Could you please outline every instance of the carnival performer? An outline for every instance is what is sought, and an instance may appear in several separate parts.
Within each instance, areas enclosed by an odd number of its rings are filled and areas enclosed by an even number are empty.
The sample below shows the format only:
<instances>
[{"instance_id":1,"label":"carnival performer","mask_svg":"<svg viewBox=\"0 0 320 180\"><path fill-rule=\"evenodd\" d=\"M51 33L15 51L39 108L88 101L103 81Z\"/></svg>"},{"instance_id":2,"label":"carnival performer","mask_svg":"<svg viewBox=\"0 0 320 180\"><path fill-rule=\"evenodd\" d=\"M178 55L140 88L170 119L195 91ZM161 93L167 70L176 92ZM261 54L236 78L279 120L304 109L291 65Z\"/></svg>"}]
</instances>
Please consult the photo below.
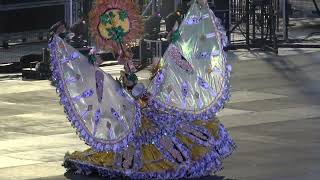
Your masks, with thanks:
<instances>
[{"instance_id":1,"label":"carnival performer","mask_svg":"<svg viewBox=\"0 0 320 180\"><path fill-rule=\"evenodd\" d=\"M161 61L155 76L146 88L136 79L128 76L135 73L130 66L130 57L128 44L141 36L141 20L133 2L129 0L97 0L90 14L91 33L97 41L98 48L110 48L118 52L120 58L119 62L124 65L126 69L123 75L126 79L126 83L120 83L109 74L104 72L57 35L54 35L49 45L52 55L53 78L57 84L57 91L68 118L80 137L91 148L82 152L67 153L63 164L67 170L86 175L95 174L106 177L116 177L121 176L136 179L167 179L200 177L210 175L222 169L222 160L231 154L236 146L223 125L219 121L216 116L230 97L230 90L229 81L231 66L227 64L226 55L223 49L227 42L225 33L214 13L210 10L206 1L200 0L194 1L184 19L172 34L170 44Z\"/></svg>"}]
</instances>

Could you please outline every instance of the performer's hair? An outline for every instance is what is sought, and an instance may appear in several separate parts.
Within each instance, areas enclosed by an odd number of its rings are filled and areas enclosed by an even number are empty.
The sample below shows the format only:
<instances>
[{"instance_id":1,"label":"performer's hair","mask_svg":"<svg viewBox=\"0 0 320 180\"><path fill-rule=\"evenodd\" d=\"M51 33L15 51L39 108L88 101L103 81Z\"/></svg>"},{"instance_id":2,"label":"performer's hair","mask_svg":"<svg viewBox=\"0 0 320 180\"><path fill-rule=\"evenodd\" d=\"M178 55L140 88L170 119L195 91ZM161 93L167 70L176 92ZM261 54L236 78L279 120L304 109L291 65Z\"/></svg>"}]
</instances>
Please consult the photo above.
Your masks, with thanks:
<instances>
[{"instance_id":1,"label":"performer's hair","mask_svg":"<svg viewBox=\"0 0 320 180\"><path fill-rule=\"evenodd\" d=\"M58 29L60 26L64 25L66 28L66 23L63 21L58 21L58 22L51 26L49 30L49 32L54 32L55 33Z\"/></svg>"},{"instance_id":2,"label":"performer's hair","mask_svg":"<svg viewBox=\"0 0 320 180\"><path fill-rule=\"evenodd\" d=\"M48 41L51 42L53 38L54 34L55 34L59 27L63 26L67 27L65 22L62 20L60 21L59 21L50 27L49 31L48 32Z\"/></svg>"}]
</instances>

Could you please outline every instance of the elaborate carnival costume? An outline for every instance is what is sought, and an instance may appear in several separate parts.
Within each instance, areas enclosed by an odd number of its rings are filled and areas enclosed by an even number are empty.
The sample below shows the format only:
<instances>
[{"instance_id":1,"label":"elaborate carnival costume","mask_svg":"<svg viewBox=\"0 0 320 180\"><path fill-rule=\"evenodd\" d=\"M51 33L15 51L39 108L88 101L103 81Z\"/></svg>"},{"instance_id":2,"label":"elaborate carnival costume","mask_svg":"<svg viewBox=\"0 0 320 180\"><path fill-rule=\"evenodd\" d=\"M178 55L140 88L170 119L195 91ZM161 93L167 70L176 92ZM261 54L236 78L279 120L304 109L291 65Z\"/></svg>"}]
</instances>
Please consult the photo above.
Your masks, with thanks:
<instances>
[{"instance_id":1,"label":"elaborate carnival costume","mask_svg":"<svg viewBox=\"0 0 320 180\"><path fill-rule=\"evenodd\" d=\"M229 79L231 68L226 61L226 56L223 48L226 44L225 34L217 19L206 3L201 4L195 1L191 6L180 26L172 35L172 42L160 62L159 69L146 91L140 83L128 90L110 75L104 72L96 66L94 58L86 58L56 35L49 45L52 53L53 79L57 82L57 89L69 120L76 129L78 134L91 148L83 152L75 152L71 154L66 154L64 165L68 170L85 174L96 173L102 176L126 176L134 179L199 177L209 175L221 169L221 160L231 154L235 148L235 144L229 136L224 127L216 118L217 112L223 108L224 104L229 98ZM141 23L131 1L117 0L97 0L94 8L91 13L92 32L100 47L117 49L124 65L128 64L129 56L122 56L127 51L125 46L141 32L138 27Z\"/></svg>"}]
</instances>

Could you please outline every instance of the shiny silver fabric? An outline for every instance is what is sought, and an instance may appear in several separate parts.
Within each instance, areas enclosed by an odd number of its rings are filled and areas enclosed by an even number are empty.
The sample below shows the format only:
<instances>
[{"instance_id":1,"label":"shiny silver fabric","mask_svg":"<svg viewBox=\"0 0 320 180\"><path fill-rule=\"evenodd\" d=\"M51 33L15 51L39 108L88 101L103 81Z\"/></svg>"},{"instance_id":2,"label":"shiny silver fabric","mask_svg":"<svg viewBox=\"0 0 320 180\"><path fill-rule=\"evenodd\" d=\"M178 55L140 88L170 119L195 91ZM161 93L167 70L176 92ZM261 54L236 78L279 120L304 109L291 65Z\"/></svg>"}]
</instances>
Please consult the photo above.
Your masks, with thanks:
<instances>
[{"instance_id":1,"label":"shiny silver fabric","mask_svg":"<svg viewBox=\"0 0 320 180\"><path fill-rule=\"evenodd\" d=\"M57 51L51 53L56 53L59 68L59 72L62 78L64 87L63 88L67 96L69 103L76 113L76 119L80 120L90 134L90 137L97 139L107 144L115 144L127 137L132 130L136 119L135 115L137 110L135 105L135 101L127 91L123 89L117 81L115 81L111 75L103 72L100 68L93 65L88 62L88 58L84 56L57 36L55 36L53 42L56 42ZM88 97L82 93L93 89L93 94ZM100 83L100 88L103 87L101 92L97 95L97 83ZM97 115L100 110L100 118L97 120ZM99 100L98 95L101 96Z\"/></svg>"},{"instance_id":2,"label":"shiny silver fabric","mask_svg":"<svg viewBox=\"0 0 320 180\"><path fill-rule=\"evenodd\" d=\"M223 46L221 43L221 36L215 23L215 19L213 13L209 8L208 5L201 7L197 3L193 3L179 29L181 36L177 42L171 44L165 54L161 61L163 64L161 70L164 75L164 79L161 84L157 84L157 79L154 79L151 83L148 89L151 92L155 92L153 98L158 102L170 108L182 111L189 111L192 113L200 113L213 104L223 95L222 91L226 80L224 75L226 70L226 62L223 52ZM184 70L171 53L174 48L178 49L187 62L192 68L192 72ZM187 95L184 94L183 88L187 88ZM203 86L198 83L202 80Z\"/></svg>"}]
</instances>

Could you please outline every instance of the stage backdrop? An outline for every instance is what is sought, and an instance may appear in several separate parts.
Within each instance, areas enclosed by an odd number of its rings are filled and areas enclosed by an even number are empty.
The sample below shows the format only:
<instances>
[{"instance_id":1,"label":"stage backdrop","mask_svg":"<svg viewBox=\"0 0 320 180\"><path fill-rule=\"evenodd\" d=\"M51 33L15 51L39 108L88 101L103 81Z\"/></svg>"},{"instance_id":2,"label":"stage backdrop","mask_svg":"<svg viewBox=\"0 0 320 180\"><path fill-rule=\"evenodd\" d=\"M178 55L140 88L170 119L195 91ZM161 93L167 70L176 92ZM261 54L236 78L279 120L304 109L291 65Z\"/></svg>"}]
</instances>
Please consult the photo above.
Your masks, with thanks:
<instances>
[{"instance_id":1,"label":"stage backdrop","mask_svg":"<svg viewBox=\"0 0 320 180\"><path fill-rule=\"evenodd\" d=\"M5 11L0 11L0 33L14 33L18 32L31 31L43 29L49 29L51 25L60 20L64 20L65 12L64 5L54 5L56 6L44 7L40 7L21 9ZM39 2L42 0L0 0L0 5L13 5L18 3Z\"/></svg>"}]
</instances>

